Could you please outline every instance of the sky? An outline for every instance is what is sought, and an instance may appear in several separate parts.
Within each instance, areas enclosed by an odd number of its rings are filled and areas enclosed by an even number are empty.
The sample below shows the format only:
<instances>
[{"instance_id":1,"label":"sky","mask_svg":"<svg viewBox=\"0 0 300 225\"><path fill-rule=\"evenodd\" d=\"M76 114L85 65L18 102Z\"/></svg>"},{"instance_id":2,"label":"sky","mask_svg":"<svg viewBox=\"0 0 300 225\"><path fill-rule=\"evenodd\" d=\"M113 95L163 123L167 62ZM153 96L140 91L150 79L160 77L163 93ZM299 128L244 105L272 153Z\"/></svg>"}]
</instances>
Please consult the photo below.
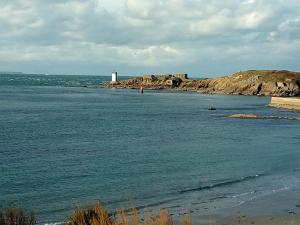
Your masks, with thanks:
<instances>
[{"instance_id":1,"label":"sky","mask_svg":"<svg viewBox=\"0 0 300 225\"><path fill-rule=\"evenodd\" d=\"M135 75L155 73L187 73L193 77L209 77L228 74L238 71L252 69L284 69L296 71L300 71L300 0L295 0L0 0L0 71L18 71L28 73L63 74L83 74L108 75L114 70L118 71L120 75Z\"/></svg>"}]
</instances>

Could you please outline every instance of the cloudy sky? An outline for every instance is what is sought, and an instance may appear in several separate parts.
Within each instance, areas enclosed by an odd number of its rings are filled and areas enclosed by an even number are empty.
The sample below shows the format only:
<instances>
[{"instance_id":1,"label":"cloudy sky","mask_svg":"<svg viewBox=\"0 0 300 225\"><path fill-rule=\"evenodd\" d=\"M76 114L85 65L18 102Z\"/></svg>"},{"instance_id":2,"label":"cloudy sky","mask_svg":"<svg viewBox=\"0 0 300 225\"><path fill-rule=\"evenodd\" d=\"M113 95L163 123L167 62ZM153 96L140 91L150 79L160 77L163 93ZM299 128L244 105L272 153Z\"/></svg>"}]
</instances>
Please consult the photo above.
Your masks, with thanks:
<instances>
[{"instance_id":1,"label":"cloudy sky","mask_svg":"<svg viewBox=\"0 0 300 225\"><path fill-rule=\"evenodd\" d=\"M236 71L250 69L286 69L300 71L300 0L295 0L0 0L0 71L20 71L30 73L65 74L99 74L108 75L113 69L124 75L134 75L144 73L186 72L194 76L212 76L230 73Z\"/></svg>"}]
</instances>

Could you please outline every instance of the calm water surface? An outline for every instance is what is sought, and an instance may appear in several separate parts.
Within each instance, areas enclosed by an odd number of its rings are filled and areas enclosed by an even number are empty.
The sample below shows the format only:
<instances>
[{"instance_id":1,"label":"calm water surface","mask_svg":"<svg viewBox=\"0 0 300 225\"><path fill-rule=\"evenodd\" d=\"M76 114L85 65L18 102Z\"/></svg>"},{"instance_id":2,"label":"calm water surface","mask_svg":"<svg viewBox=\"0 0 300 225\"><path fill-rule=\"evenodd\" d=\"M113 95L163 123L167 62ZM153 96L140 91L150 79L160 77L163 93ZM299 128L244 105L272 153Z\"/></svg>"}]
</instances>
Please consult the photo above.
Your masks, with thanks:
<instances>
[{"instance_id":1,"label":"calm water surface","mask_svg":"<svg viewBox=\"0 0 300 225\"><path fill-rule=\"evenodd\" d=\"M167 207L176 214L191 208L194 212L203 213L235 206L245 202L300 185L300 121L276 120L243 120L226 118L225 115L236 113L254 113L262 115L280 115L299 116L299 113L266 107L270 97L258 97L207 95L191 93L180 93L147 91L142 96L135 90L113 90L97 88L84 88L80 85L94 85L110 79L110 77L84 76L58 76L0 75L0 206L16 205L35 210L40 224L64 221L75 206L88 204L99 200L111 210L133 204L142 209L151 208ZM207 111L210 106L216 107L217 111Z\"/></svg>"}]
</instances>

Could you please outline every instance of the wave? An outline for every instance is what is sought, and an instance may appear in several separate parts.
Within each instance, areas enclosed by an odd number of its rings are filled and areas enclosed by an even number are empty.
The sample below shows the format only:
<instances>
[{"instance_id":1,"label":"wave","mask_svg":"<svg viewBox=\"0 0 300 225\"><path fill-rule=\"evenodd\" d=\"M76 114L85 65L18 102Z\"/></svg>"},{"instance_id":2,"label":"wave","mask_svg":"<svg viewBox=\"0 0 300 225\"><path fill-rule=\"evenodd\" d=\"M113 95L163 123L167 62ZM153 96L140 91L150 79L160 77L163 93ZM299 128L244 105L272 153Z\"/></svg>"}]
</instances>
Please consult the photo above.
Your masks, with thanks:
<instances>
[{"instance_id":1,"label":"wave","mask_svg":"<svg viewBox=\"0 0 300 225\"><path fill-rule=\"evenodd\" d=\"M232 198L236 198L246 196L248 195L257 193L257 190L253 190L255 191L246 192L238 194L231 196Z\"/></svg>"},{"instance_id":2,"label":"wave","mask_svg":"<svg viewBox=\"0 0 300 225\"><path fill-rule=\"evenodd\" d=\"M65 224L65 222L55 222L51 223L46 223L43 225L58 225Z\"/></svg>"},{"instance_id":3,"label":"wave","mask_svg":"<svg viewBox=\"0 0 300 225\"><path fill-rule=\"evenodd\" d=\"M181 199L178 197L174 198L173 198L160 201L152 203L141 205L140 205L135 208L139 210L143 209L147 209L153 207L160 206L164 204L172 202ZM165 207L168 208L172 208L175 206L167 206L169 207Z\"/></svg>"},{"instance_id":4,"label":"wave","mask_svg":"<svg viewBox=\"0 0 300 225\"><path fill-rule=\"evenodd\" d=\"M219 187L228 186L239 183L250 180L255 179L264 175L265 174L258 174L256 175L248 176L233 180L231 180L214 184L211 185L203 186L195 188L188 189L179 191L180 194L185 194L183 193L198 191L207 190Z\"/></svg>"}]
</instances>

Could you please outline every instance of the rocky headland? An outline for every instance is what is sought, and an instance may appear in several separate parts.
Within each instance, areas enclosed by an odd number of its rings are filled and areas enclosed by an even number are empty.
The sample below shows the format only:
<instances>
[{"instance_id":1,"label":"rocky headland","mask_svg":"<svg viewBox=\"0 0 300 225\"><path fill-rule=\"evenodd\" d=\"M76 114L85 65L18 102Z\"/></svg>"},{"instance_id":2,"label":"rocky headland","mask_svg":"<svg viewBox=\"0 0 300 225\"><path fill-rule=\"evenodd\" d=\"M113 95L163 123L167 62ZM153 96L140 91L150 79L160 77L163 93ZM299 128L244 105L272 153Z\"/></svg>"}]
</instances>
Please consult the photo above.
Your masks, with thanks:
<instances>
[{"instance_id":1,"label":"rocky headland","mask_svg":"<svg viewBox=\"0 0 300 225\"><path fill-rule=\"evenodd\" d=\"M182 91L192 91L201 93L214 94L250 95L287 96L300 96L300 72L294 72L283 70L250 70L248 71L243 71L232 74L232 75L215 78L198 80L189 79L187 74L148 75L145 75L126 80L124 80L112 83L105 83L103 87L110 88L122 88L137 89L142 86L145 89L168 89Z\"/></svg>"}]
</instances>

